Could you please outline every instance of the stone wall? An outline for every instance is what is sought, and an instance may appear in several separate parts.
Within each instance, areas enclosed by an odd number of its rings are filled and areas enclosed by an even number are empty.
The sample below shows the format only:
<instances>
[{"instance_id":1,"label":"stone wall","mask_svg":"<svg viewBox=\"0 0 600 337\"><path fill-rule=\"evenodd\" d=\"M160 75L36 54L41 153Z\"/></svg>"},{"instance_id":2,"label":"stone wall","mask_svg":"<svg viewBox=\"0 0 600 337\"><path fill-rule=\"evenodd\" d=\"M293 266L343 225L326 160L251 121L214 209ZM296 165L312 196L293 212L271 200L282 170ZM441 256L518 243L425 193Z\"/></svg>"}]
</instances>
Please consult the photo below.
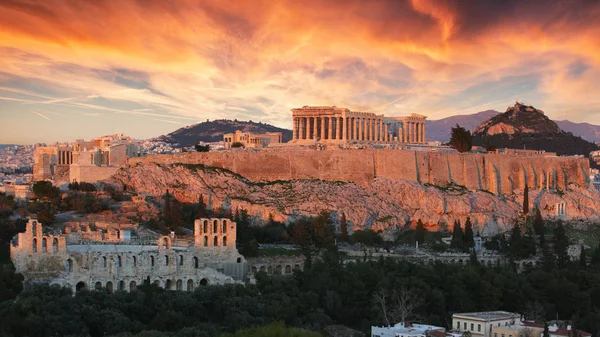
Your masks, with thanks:
<instances>
[{"instance_id":1,"label":"stone wall","mask_svg":"<svg viewBox=\"0 0 600 337\"><path fill-rule=\"evenodd\" d=\"M94 183L98 181L107 179L113 175L118 169L118 167L108 166L92 166L70 165L69 178L69 182L85 182Z\"/></svg>"},{"instance_id":2,"label":"stone wall","mask_svg":"<svg viewBox=\"0 0 600 337\"><path fill-rule=\"evenodd\" d=\"M512 155L447 153L386 149L357 150L290 151L232 152L187 153L168 155L152 155L141 158L129 158L128 164L145 163L170 164L176 163L197 164L225 168L256 182L261 181L307 179L354 182L360 184L368 184L376 177L381 177L442 186L450 184L462 185L471 190L485 190L497 194L509 194L518 189L523 189L527 182L529 189L539 189L547 186L564 190L571 182L585 188L588 184L587 173L589 169L589 162L586 158L566 157L537 157Z\"/></svg>"}]
</instances>

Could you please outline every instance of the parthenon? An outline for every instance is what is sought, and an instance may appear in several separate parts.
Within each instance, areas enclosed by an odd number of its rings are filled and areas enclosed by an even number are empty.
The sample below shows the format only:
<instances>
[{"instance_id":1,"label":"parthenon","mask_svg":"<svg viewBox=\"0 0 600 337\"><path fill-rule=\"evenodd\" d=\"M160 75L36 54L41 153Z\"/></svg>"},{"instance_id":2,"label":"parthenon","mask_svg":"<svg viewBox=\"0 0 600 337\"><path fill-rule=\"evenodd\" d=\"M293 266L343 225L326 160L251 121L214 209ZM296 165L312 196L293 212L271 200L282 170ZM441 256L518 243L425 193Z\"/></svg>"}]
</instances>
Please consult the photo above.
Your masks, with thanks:
<instances>
[{"instance_id":1,"label":"parthenon","mask_svg":"<svg viewBox=\"0 0 600 337\"><path fill-rule=\"evenodd\" d=\"M345 108L340 108L333 106L305 106L301 108L292 109L293 119L293 134L292 143L312 143L316 142L339 143L356 142L379 143L401 143L416 144L425 143L425 124L426 116L413 113L409 116L397 117L387 117L373 113L365 112L355 112Z\"/></svg>"}]
</instances>

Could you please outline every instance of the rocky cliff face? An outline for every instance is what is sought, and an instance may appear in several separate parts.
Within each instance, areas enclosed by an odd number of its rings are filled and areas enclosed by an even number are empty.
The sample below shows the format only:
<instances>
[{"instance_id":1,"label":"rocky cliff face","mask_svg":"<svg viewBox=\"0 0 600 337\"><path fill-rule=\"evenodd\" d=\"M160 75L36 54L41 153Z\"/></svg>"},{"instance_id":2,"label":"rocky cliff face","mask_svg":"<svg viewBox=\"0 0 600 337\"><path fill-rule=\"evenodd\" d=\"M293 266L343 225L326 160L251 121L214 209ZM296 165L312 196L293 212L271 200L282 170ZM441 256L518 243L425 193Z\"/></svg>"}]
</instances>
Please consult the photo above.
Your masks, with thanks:
<instances>
[{"instance_id":1,"label":"rocky cliff face","mask_svg":"<svg viewBox=\"0 0 600 337\"><path fill-rule=\"evenodd\" d=\"M517 102L513 107L509 107L505 113L494 116L481 124L472 131L476 135L488 135L505 134L528 133L561 133L560 127L546 116L543 111L530 106Z\"/></svg>"},{"instance_id":2,"label":"rocky cliff face","mask_svg":"<svg viewBox=\"0 0 600 337\"><path fill-rule=\"evenodd\" d=\"M322 210L331 210L337 219L343 211L354 230L371 228L391 233L421 219L431 230L447 227L457 218L463 223L470 216L481 235L491 235L511 228L514 219L522 206L522 190L503 198L484 191L471 192L453 184L445 187L428 186L402 180L376 178L371 184L360 186L354 183L312 180L273 181L264 183L256 183L225 169L199 165L139 163L122 169L109 181L132 191L157 196L164 194L167 189L182 202L195 203L201 193L208 200L209 206L245 209L258 219L266 219L271 213L276 220L285 221L301 216L315 215ZM550 217L556 214L554 207L559 201L567 204L567 216L596 221L600 221L600 200L598 192L571 185L569 189L558 194L542 190L532 190L529 194L530 204L541 207L543 216Z\"/></svg>"}]
</instances>

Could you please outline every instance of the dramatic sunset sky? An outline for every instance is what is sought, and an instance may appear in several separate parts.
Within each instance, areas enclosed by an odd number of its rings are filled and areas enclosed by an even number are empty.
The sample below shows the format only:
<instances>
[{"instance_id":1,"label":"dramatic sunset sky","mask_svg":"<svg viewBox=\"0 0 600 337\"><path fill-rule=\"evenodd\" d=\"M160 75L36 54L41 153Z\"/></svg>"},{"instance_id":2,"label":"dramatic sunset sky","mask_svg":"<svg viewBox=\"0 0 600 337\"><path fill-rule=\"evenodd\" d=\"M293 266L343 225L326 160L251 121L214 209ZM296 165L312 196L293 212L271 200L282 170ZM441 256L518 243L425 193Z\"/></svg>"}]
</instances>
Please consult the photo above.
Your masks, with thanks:
<instances>
[{"instance_id":1,"label":"dramatic sunset sky","mask_svg":"<svg viewBox=\"0 0 600 337\"><path fill-rule=\"evenodd\" d=\"M504 110L517 99L544 110L551 118L600 123L600 0L542 1L504 0L394 0L390 1L320 0L315 1L245 0L234 1L98 0L0 0L0 143L26 143L63 141L122 132L138 138L152 137L208 119L224 118L260 121L291 129L291 108L306 105L333 105L392 115L420 113L436 119L456 114L468 114L488 109Z\"/></svg>"}]
</instances>

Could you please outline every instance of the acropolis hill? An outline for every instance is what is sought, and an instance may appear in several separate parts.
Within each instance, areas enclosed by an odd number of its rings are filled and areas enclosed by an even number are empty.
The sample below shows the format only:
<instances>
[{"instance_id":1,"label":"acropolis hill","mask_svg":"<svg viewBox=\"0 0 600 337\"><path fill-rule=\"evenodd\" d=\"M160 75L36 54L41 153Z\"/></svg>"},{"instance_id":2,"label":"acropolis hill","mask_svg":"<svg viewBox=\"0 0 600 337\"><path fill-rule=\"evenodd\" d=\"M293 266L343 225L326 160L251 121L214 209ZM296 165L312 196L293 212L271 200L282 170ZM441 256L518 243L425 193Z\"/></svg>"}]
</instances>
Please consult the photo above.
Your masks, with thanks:
<instances>
[{"instance_id":1,"label":"acropolis hill","mask_svg":"<svg viewBox=\"0 0 600 337\"><path fill-rule=\"evenodd\" d=\"M463 222L470 217L482 235L491 235L511 227L516 215L522 207L524 185L528 185L531 208L539 207L545 218L600 220L600 201L597 191L588 188L586 176L589 166L587 159L574 157L523 156L506 154L466 154L384 149L307 150L290 147L255 152L235 151L148 156L143 158L130 158L127 165L117 172L110 182L126 187L129 191L155 196L163 195L167 189L182 202L196 202L199 194L207 196L213 207L243 208L258 218L266 219L270 214L280 221L316 214L322 210L332 211L335 222L343 212L354 229L370 228L395 231L420 219L431 229L446 227L458 218Z\"/></svg>"}]
</instances>

